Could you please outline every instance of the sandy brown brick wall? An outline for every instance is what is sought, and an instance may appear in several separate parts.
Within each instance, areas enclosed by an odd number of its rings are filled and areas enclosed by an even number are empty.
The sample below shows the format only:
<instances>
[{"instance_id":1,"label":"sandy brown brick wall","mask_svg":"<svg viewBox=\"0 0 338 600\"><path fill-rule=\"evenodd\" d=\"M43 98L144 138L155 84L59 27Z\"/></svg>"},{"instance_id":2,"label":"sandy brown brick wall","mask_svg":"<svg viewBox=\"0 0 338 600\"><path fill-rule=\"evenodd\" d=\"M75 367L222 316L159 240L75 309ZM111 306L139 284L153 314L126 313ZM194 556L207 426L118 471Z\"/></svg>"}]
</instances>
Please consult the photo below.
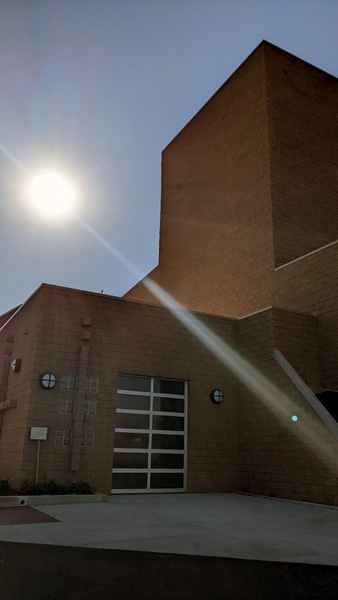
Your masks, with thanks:
<instances>
[{"instance_id":1,"label":"sandy brown brick wall","mask_svg":"<svg viewBox=\"0 0 338 600\"><path fill-rule=\"evenodd\" d=\"M159 266L151 275L167 290L189 308L222 315L240 317L272 304L272 265L279 266L336 240L338 236L338 119L337 114L338 80L316 68L264 41L166 148L162 158L162 193ZM154 301L141 282L127 294L129 298Z\"/></svg>"},{"instance_id":2,"label":"sandy brown brick wall","mask_svg":"<svg viewBox=\"0 0 338 600\"><path fill-rule=\"evenodd\" d=\"M264 393L260 390L257 395L248 389L243 387L240 409L240 471L242 491L294 499L331 504L337 504L338 494L336 467L338 455L338 443L307 402L290 381L273 358L273 349L278 338L286 354L288 350L283 342L281 333L283 317L282 312L271 309L254 316L241 320L239 324L239 337L245 357L257 368L257 382L261 382ZM304 334L304 345L311 337L311 325L307 322ZM291 419L292 414L298 415L298 420L295 424ZM260 381L258 372L263 372L266 380ZM290 316L285 314L287 328L290 323ZM279 330L274 341L274 325ZM294 345L290 343L291 352L295 352Z\"/></svg>"},{"instance_id":3,"label":"sandy brown brick wall","mask_svg":"<svg viewBox=\"0 0 338 600\"><path fill-rule=\"evenodd\" d=\"M162 156L162 191L159 264L159 283L182 303L194 310L229 316L239 316L269 305L270 280L273 267L272 234L272 220L270 198L269 144L265 82L264 47L260 46L254 53L231 77L166 148ZM126 295L131 298L145 299L139 285Z\"/></svg>"},{"instance_id":4,"label":"sandy brown brick wall","mask_svg":"<svg viewBox=\"0 0 338 600\"><path fill-rule=\"evenodd\" d=\"M295 313L291 311L278 309L273 309L273 342L274 348L280 351L314 393L318 393L321 388L318 348L317 337L317 320L315 316L310 314Z\"/></svg>"},{"instance_id":5,"label":"sandy brown brick wall","mask_svg":"<svg viewBox=\"0 0 338 600\"><path fill-rule=\"evenodd\" d=\"M337 366L338 342L338 242L331 245L292 263L284 266L276 270L274 276L274 284L273 305L291 309L289 310L312 312L316 314L321 385L322 389L338 390L338 370Z\"/></svg>"},{"instance_id":6,"label":"sandy brown brick wall","mask_svg":"<svg viewBox=\"0 0 338 600\"><path fill-rule=\"evenodd\" d=\"M37 335L37 348L34 367L35 387L33 394L35 402L29 415L29 425L50 426L48 440L41 447L41 477L53 476L59 480L83 478L90 481L100 491L110 491L114 438L117 380L118 372L131 374L188 380L188 419L187 490L191 492L222 491L236 491L238 486L237 419L234 378L188 330L168 311L161 307L83 293L78 293L45 286L40 292L41 304L41 319ZM81 448L80 469L71 474L72 447L55 446L56 428L74 428L74 416L58 414L60 387L47 393L39 387L38 377L43 371L53 371L59 380L62 373L77 373L80 346L85 344L89 346L88 376L99 376L99 390L96 416L84 416L82 428L95 429L95 444L93 448ZM199 318L221 337L235 344L236 324L233 320L200 315ZM33 476L34 450L31 442L27 442L25 449L27 476ZM224 390L225 400L220 406L212 405L209 392L218 387ZM92 326L85 328L80 324L85 317L92 318ZM83 330L90 332L89 342L81 340Z\"/></svg>"},{"instance_id":7,"label":"sandy brown brick wall","mask_svg":"<svg viewBox=\"0 0 338 600\"><path fill-rule=\"evenodd\" d=\"M161 280L160 273L160 269L159 264L156 268L151 271L148 275L129 290L123 297L123 298L145 302L155 303L156 305L159 301L150 291L147 287L146 284L147 279L152 279L150 280L160 285Z\"/></svg>"},{"instance_id":8,"label":"sandy brown brick wall","mask_svg":"<svg viewBox=\"0 0 338 600\"><path fill-rule=\"evenodd\" d=\"M0 328L4 326L2 325L5 325L15 312L18 310L19 306L18 306L14 308L1 315L0 316Z\"/></svg>"},{"instance_id":9,"label":"sandy brown brick wall","mask_svg":"<svg viewBox=\"0 0 338 600\"><path fill-rule=\"evenodd\" d=\"M268 115L271 162L271 191L272 195L275 259L276 267L300 256L333 241L338 238L338 116L337 112L338 92L338 79L268 44L264 46L266 67Z\"/></svg>"},{"instance_id":10,"label":"sandy brown brick wall","mask_svg":"<svg viewBox=\"0 0 338 600\"><path fill-rule=\"evenodd\" d=\"M39 300L37 296L31 299L28 309L20 311L0 332L0 377L4 379L5 386L1 390L0 403L4 402L11 407L0 412L0 421L2 425L0 433L0 478L10 478L12 483L16 485L22 475L23 448L25 441L29 436L27 424L31 393L31 375L36 344L36 328L39 315ZM20 373L13 373L10 367L13 358L21 358L22 364Z\"/></svg>"},{"instance_id":11,"label":"sandy brown brick wall","mask_svg":"<svg viewBox=\"0 0 338 600\"><path fill-rule=\"evenodd\" d=\"M278 347L311 387L318 386L318 365L316 347L316 318L311 315L296 314L283 310L269 309L238 321L200 314L196 316L216 334L249 361L249 365L243 364L243 373L253 366L255 370L248 388L236 379L224 353L224 365L168 311L162 307L48 286L43 286L21 312L21 319L14 328L18 332L38 314L33 347L27 342L21 342L16 351L22 355L25 348L33 358L30 368L30 405L27 396L21 397L17 408L6 412L20 418L19 407L24 409L24 422L14 418L21 453L16 465L9 463L8 472L21 477L35 477L36 443L29 440L29 427L34 426L48 426L48 440L41 443L40 479L52 477L62 482L83 478L95 486L98 491L110 492L114 439L117 379L119 373L188 380L187 491L191 492L244 491L334 504L337 499L336 477L332 467L337 458L337 442L273 359L273 349ZM82 386L87 376L99 377L96 416L84 415L83 406L87 395ZM61 374L74 374L83 378L76 393L60 391ZM75 397L76 411L74 415L58 414L59 400L64 394ZM73 429L74 436L71 446L55 446L56 428ZM58 381L56 389L44 391L39 384L41 373L53 371ZM87 429L95 430L95 443L93 447L81 447L81 433ZM212 405L209 397L211 389L221 388L225 396L221 406ZM7 439L13 440L13 427L8 423ZM16 394L13 381L8 388L10 395ZM300 417L295 425L291 420L292 413Z\"/></svg>"},{"instance_id":12,"label":"sandy brown brick wall","mask_svg":"<svg viewBox=\"0 0 338 600\"><path fill-rule=\"evenodd\" d=\"M269 155L265 79L264 52L261 46L233 75L167 147L162 155L162 199L159 255L161 284L189 308L231 316L238 316L266 306L268 302L272 257Z\"/></svg>"}]
</instances>

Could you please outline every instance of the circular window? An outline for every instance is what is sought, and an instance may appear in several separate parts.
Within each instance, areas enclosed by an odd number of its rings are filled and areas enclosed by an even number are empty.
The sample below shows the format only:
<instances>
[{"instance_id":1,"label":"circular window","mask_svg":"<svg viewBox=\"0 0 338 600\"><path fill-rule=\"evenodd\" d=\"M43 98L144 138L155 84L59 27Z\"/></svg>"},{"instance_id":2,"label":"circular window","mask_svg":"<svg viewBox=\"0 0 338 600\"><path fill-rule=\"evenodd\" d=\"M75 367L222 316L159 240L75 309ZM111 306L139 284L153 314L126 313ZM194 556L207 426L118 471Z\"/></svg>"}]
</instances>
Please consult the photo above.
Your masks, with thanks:
<instances>
[{"instance_id":1,"label":"circular window","mask_svg":"<svg viewBox=\"0 0 338 600\"><path fill-rule=\"evenodd\" d=\"M217 389L216 389L211 392L210 397L213 402L217 404L219 404L222 402L223 398L223 393L221 390Z\"/></svg>"},{"instance_id":2,"label":"circular window","mask_svg":"<svg viewBox=\"0 0 338 600\"><path fill-rule=\"evenodd\" d=\"M41 386L45 389L53 389L56 384L56 378L54 374L50 373L46 373L42 375L40 379Z\"/></svg>"}]
</instances>

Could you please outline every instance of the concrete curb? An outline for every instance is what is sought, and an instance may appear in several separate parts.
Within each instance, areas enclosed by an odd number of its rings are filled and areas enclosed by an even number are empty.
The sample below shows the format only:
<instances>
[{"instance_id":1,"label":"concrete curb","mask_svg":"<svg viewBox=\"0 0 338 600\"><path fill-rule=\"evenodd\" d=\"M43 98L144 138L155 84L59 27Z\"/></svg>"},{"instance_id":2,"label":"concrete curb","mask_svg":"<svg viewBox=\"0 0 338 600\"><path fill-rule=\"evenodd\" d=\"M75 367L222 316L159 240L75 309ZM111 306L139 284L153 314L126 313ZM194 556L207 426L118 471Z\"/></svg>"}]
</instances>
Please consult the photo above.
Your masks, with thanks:
<instances>
[{"instance_id":1,"label":"concrete curb","mask_svg":"<svg viewBox=\"0 0 338 600\"><path fill-rule=\"evenodd\" d=\"M97 493L92 494L88 494L50 495L44 495L28 496L24 495L20 496L0 496L0 508L5 508L19 506L46 506L50 505L75 504L83 504L92 503L107 502L108 498L107 494Z\"/></svg>"}]
</instances>

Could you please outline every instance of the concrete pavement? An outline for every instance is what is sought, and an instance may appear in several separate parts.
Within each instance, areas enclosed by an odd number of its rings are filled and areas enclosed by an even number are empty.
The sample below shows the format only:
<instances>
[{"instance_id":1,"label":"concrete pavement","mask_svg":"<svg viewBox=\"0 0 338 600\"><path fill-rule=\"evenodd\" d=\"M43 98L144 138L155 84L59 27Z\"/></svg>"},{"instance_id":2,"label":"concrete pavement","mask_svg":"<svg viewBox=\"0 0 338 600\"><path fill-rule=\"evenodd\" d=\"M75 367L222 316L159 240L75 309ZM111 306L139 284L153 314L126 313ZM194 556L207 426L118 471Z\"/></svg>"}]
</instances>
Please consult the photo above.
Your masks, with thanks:
<instances>
[{"instance_id":1,"label":"concrete pavement","mask_svg":"<svg viewBox=\"0 0 338 600\"><path fill-rule=\"evenodd\" d=\"M268 498L253 497L231 494L156 494L150 495L116 495L109 498L108 502L102 504L49 506L38 509L60 521L56 523L0 526L0 541L107 549L131 550L217 557L226 557L268 561L338 565L338 509Z\"/></svg>"}]
</instances>

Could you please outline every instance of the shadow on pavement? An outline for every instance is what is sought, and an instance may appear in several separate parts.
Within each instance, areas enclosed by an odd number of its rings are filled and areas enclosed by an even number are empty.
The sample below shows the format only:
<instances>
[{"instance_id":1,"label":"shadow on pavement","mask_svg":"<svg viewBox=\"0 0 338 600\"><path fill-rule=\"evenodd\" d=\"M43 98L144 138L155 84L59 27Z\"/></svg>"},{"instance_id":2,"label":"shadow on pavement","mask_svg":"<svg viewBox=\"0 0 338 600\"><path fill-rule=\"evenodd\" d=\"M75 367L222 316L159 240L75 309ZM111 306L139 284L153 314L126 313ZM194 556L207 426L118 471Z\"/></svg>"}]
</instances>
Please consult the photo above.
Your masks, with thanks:
<instances>
[{"instance_id":1,"label":"shadow on pavement","mask_svg":"<svg viewBox=\"0 0 338 600\"><path fill-rule=\"evenodd\" d=\"M332 599L338 597L338 567L334 566L258 561L227 558L113 550L5 542L0 542L0 600L86 600L94 597L100 600L214 600L249 600Z\"/></svg>"}]
</instances>

